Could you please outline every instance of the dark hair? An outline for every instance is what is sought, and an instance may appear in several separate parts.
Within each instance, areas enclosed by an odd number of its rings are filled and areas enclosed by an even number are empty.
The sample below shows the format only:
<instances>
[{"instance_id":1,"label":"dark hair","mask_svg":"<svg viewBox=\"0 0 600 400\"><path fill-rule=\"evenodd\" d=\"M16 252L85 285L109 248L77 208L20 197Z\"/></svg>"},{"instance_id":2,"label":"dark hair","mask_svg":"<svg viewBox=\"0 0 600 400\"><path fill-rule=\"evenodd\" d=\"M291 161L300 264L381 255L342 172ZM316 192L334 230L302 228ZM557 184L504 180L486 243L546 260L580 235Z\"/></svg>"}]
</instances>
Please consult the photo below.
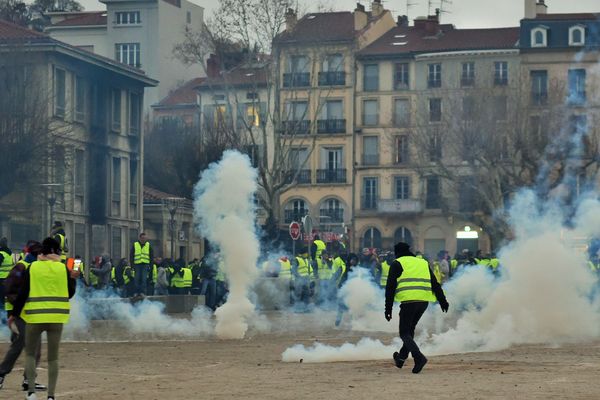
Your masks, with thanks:
<instances>
[{"instance_id":1,"label":"dark hair","mask_svg":"<svg viewBox=\"0 0 600 400\"><path fill-rule=\"evenodd\" d=\"M141 236L146 236L146 233L145 232L141 232L139 235L139 238L143 237Z\"/></svg>"},{"instance_id":2,"label":"dark hair","mask_svg":"<svg viewBox=\"0 0 600 400\"><path fill-rule=\"evenodd\" d=\"M27 252L33 256L37 257L40 253L42 250L42 244L36 241L29 241L27 247Z\"/></svg>"},{"instance_id":3,"label":"dark hair","mask_svg":"<svg viewBox=\"0 0 600 400\"><path fill-rule=\"evenodd\" d=\"M54 238L48 237L47 238L43 240L42 245L41 254L45 255L52 254L60 255L61 251L60 244Z\"/></svg>"}]
</instances>

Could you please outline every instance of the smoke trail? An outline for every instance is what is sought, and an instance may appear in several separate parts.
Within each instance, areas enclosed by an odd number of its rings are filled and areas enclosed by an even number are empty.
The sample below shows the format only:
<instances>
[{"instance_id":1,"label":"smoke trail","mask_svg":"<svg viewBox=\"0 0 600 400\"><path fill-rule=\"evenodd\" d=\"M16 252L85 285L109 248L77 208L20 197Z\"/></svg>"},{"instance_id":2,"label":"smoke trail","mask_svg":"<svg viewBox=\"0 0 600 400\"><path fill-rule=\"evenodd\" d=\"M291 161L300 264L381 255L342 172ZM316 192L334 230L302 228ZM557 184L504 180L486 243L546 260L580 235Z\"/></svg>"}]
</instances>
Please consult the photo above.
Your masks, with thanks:
<instances>
[{"instance_id":1,"label":"smoke trail","mask_svg":"<svg viewBox=\"0 0 600 400\"><path fill-rule=\"evenodd\" d=\"M226 151L221 161L212 165L204 172L195 188L195 201L194 206L195 218L199 225L201 233L221 252L224 271L227 276L229 287L229 295L226 303L216 311L217 322L216 335L221 338L239 339L243 338L248 328L248 320L253 316L255 308L248 298L248 290L258 273L256 265L259 253L259 243L255 232L253 196L257 188L256 184L257 172L252 167L248 157L234 151Z\"/></svg>"}]
</instances>

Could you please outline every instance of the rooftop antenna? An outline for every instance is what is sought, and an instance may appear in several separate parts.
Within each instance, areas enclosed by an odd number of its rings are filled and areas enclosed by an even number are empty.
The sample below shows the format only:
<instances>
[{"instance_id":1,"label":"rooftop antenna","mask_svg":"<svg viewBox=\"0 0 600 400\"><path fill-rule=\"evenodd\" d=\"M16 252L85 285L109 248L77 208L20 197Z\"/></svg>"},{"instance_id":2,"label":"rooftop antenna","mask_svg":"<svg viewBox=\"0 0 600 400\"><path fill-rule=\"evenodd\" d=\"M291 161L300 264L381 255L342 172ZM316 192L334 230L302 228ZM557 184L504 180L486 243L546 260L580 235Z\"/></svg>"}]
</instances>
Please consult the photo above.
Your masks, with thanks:
<instances>
[{"instance_id":1,"label":"rooftop antenna","mask_svg":"<svg viewBox=\"0 0 600 400\"><path fill-rule=\"evenodd\" d=\"M406 14L408 18L409 16L409 10L414 7L418 5L419 4L418 1L414 0L406 0Z\"/></svg>"},{"instance_id":2,"label":"rooftop antenna","mask_svg":"<svg viewBox=\"0 0 600 400\"><path fill-rule=\"evenodd\" d=\"M449 11L451 4L452 6L453 2L452 0L440 0L440 14L444 14L451 13L450 9Z\"/></svg>"}]
</instances>

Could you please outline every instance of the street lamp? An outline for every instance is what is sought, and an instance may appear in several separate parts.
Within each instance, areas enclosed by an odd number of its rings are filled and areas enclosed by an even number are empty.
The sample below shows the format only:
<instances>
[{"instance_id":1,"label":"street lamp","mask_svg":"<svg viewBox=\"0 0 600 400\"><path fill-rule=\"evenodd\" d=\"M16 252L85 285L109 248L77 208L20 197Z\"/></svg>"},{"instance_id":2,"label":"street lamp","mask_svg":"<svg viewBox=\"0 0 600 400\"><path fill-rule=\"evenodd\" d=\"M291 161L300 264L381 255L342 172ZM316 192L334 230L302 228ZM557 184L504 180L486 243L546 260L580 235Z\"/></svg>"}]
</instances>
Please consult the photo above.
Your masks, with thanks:
<instances>
[{"instance_id":1,"label":"street lamp","mask_svg":"<svg viewBox=\"0 0 600 400\"><path fill-rule=\"evenodd\" d=\"M52 228L54 217L54 208L57 199L55 195L54 188L65 185L58 183L44 183L39 185L47 189L47 200L49 207L49 224L48 233Z\"/></svg>"},{"instance_id":2,"label":"street lamp","mask_svg":"<svg viewBox=\"0 0 600 400\"><path fill-rule=\"evenodd\" d=\"M173 261L174 255L174 244L175 222L175 216L178 209L182 204L185 199L176 197L170 197L163 199L163 204L169 212L170 216L169 224L170 238L170 256Z\"/></svg>"}]
</instances>

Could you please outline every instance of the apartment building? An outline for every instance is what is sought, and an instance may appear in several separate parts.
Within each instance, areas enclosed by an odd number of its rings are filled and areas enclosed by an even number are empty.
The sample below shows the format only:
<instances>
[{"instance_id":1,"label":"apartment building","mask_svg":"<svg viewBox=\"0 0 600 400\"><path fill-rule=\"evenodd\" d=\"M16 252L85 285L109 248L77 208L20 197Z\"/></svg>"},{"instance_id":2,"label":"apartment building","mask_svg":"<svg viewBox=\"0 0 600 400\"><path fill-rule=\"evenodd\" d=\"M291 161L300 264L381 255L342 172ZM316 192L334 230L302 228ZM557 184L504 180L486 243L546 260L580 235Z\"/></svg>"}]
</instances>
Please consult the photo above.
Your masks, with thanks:
<instances>
[{"instance_id":1,"label":"apartment building","mask_svg":"<svg viewBox=\"0 0 600 400\"><path fill-rule=\"evenodd\" d=\"M384 9L380 1L374 0L368 13L360 3L353 12L310 13L298 20L291 9L286 16L286 29L273 42L273 53L279 106L283 112L282 123L277 135L291 135L290 145L295 153L290 166L294 170L300 170L294 186L281 195L281 213L279 219L282 229L286 229L290 222L299 221L306 215L311 215L316 228L326 240L352 231L354 202L352 194L354 182L355 110L354 100L355 86L355 52L371 44L395 25L390 11Z\"/></svg>"},{"instance_id":2,"label":"apartment building","mask_svg":"<svg viewBox=\"0 0 600 400\"><path fill-rule=\"evenodd\" d=\"M70 256L79 255L87 259L94 255L109 254L116 259L127 256L130 245L142 228L142 174L143 152L141 139L143 135L142 112L145 87L155 87L158 82L148 77L140 70L43 35L0 20L0 63L5 69L16 68L26 74L26 81L36 83L27 91L32 96L43 96L45 106L38 119L47 122L43 127L52 137L47 153L41 152L36 158L40 163L38 172L16 185L14 191L0 200L1 226L2 235L8 236L11 247L20 248L29 239L41 239L47 234L53 221L62 221L69 241Z\"/></svg>"},{"instance_id":3,"label":"apartment building","mask_svg":"<svg viewBox=\"0 0 600 400\"><path fill-rule=\"evenodd\" d=\"M444 143L444 134L461 114L467 113L474 100L473 93L484 94L499 101L499 109L507 110L509 99L519 84L518 28L490 29L457 29L452 25L440 24L439 14L416 19L412 27L402 17L396 26L369 46L357 52L356 113L356 189L354 193L356 208L354 223L356 234L355 247L389 248L394 242L404 241L412 244L415 249L434 257L441 249L454 253L463 249L490 251L490 244L486 232L472 221L464 218L471 198L467 188L457 191L444 183L444 179L433 172L432 162L442 157L453 160L447 164L461 169L461 158L449 151L450 143ZM427 147L422 144L427 136Z\"/></svg>"},{"instance_id":4,"label":"apartment building","mask_svg":"<svg viewBox=\"0 0 600 400\"><path fill-rule=\"evenodd\" d=\"M150 112L150 106L157 103L174 89L183 83L203 75L202 66L187 66L174 57L173 50L175 45L184 41L186 28L197 32L203 25L203 8L187 0L103 0L107 11L95 12L77 12L71 13L57 12L51 14L51 24L46 30L53 38L142 70L149 76L159 81L159 85L146 91L145 99L146 110Z\"/></svg>"}]
</instances>

